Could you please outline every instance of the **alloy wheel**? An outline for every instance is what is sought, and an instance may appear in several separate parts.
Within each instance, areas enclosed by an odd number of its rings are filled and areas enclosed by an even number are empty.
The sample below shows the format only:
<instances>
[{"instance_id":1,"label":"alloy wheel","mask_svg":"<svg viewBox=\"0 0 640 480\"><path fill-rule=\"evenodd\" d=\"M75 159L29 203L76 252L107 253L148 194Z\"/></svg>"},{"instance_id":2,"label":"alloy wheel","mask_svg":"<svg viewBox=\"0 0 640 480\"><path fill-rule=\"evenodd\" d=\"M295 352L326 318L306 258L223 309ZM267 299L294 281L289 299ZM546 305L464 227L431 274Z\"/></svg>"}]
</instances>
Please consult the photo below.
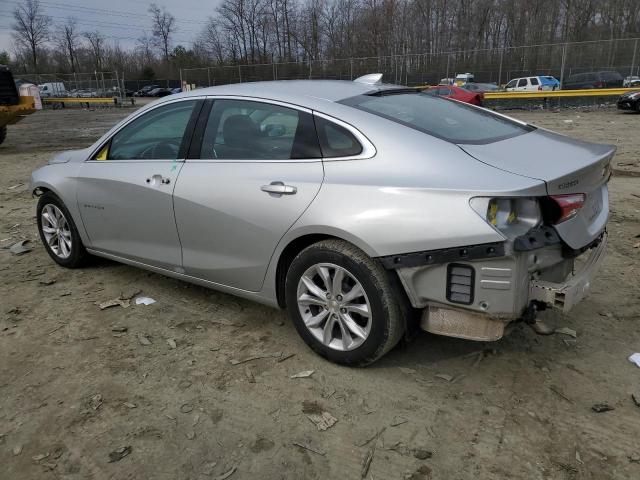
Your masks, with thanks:
<instances>
[{"instance_id":1,"label":"alloy wheel","mask_svg":"<svg viewBox=\"0 0 640 480\"><path fill-rule=\"evenodd\" d=\"M358 348L367 338L370 332L372 319L371 306L362 284L346 268L330 263L319 263L308 268L301 277L298 283L297 294L298 308L305 325L316 339L326 346L335 350L346 351Z\"/></svg>"},{"instance_id":2,"label":"alloy wheel","mask_svg":"<svg viewBox=\"0 0 640 480\"><path fill-rule=\"evenodd\" d=\"M70 256L72 247L72 236L69 223L61 210L56 205L48 204L42 208L41 215L41 225L43 234L48 246L54 254L60 258L65 259Z\"/></svg>"}]
</instances>

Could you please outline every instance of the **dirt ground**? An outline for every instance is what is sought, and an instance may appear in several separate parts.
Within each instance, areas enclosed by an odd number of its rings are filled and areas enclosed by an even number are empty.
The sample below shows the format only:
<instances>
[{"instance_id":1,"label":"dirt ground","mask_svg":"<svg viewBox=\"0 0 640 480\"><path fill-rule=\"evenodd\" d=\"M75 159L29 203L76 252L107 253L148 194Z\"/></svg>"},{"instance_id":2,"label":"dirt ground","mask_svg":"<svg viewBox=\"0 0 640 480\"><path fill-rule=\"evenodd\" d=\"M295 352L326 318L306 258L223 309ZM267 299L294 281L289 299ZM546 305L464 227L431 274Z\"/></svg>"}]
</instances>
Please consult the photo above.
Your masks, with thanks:
<instances>
[{"instance_id":1,"label":"dirt ground","mask_svg":"<svg viewBox=\"0 0 640 480\"><path fill-rule=\"evenodd\" d=\"M87 146L130 110L42 111L9 128L8 140L0 148L0 479L360 479L368 463L367 479L640 479L640 407L633 403L632 392L640 396L640 369L627 360L630 354L640 351L640 178L619 175L620 170L638 171L640 116L606 110L510 113L518 118L580 138L618 144L619 152L610 186L612 206L608 254L589 297L568 316L545 312L550 325L575 329L578 338L559 334L543 338L519 324L511 335L495 343L486 344L422 334L365 370L345 368L323 361L305 346L283 313L250 302L105 260L82 270L64 270L49 259L38 239L34 215L36 202L27 189L29 174L58 150ZM138 290L158 303L100 310L96 303ZM328 411L338 422L321 432L309 417ZM19 257L6 248L20 239L29 239L34 249ZM596 414L591 406L607 402L614 410ZM290 378L303 370L315 371L309 378Z\"/></svg>"}]
</instances>

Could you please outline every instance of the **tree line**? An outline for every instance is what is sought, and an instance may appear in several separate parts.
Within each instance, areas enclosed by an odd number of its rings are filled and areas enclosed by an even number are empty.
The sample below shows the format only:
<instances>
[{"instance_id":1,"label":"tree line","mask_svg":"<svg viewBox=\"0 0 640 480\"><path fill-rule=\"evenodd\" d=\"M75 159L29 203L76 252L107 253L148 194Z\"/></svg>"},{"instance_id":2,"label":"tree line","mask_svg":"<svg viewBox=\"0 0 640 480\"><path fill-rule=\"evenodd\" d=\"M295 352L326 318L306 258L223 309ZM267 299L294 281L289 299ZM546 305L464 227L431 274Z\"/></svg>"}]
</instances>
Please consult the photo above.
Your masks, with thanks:
<instances>
[{"instance_id":1,"label":"tree line","mask_svg":"<svg viewBox=\"0 0 640 480\"><path fill-rule=\"evenodd\" d=\"M82 29L73 17L56 23L47 15L39 0L24 0L13 12L13 46L10 57L13 68L22 72L49 72L70 73L119 70L131 78L176 77L178 69L201 66L252 65L275 62L302 62L359 57L381 57L405 54L434 54L440 52L452 52L456 55L474 55L474 52L526 45L636 37L640 35L640 0L472 0L458 1L436 0L223 0L204 22L185 27L168 9L153 3L149 5L147 23L140 26L143 31L133 46L123 47L118 39L111 38L97 29ZM194 35L191 44L175 42L177 35Z\"/></svg>"}]
</instances>

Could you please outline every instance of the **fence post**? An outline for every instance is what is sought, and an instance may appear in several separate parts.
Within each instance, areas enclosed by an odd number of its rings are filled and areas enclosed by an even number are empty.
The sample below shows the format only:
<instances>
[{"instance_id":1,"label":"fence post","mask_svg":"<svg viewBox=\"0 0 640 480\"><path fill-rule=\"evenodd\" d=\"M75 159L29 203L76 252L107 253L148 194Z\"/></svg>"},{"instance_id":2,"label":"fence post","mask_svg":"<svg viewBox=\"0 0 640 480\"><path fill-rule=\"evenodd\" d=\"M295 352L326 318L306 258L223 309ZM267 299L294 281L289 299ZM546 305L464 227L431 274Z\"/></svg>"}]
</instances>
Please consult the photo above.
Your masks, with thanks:
<instances>
[{"instance_id":1,"label":"fence post","mask_svg":"<svg viewBox=\"0 0 640 480\"><path fill-rule=\"evenodd\" d=\"M353 80L353 58L351 58L349 59L350 63L350 80Z\"/></svg>"},{"instance_id":2,"label":"fence post","mask_svg":"<svg viewBox=\"0 0 640 480\"><path fill-rule=\"evenodd\" d=\"M450 56L448 52L447 54L447 61L446 72L446 76L445 76L448 80L449 76L449 68Z\"/></svg>"},{"instance_id":3,"label":"fence post","mask_svg":"<svg viewBox=\"0 0 640 480\"><path fill-rule=\"evenodd\" d=\"M239 81L239 83L242 83L241 69L241 65L239 63L238 65Z\"/></svg>"},{"instance_id":4,"label":"fence post","mask_svg":"<svg viewBox=\"0 0 640 480\"><path fill-rule=\"evenodd\" d=\"M499 87L501 84L501 78L503 62L504 48L505 47L503 47L500 52L499 70L498 77L498 81L497 83Z\"/></svg>"},{"instance_id":5,"label":"fence post","mask_svg":"<svg viewBox=\"0 0 640 480\"><path fill-rule=\"evenodd\" d=\"M563 84L565 65L566 55L566 51L567 43L563 43L562 56L561 64L560 81L560 88L562 88Z\"/></svg>"},{"instance_id":6,"label":"fence post","mask_svg":"<svg viewBox=\"0 0 640 480\"><path fill-rule=\"evenodd\" d=\"M631 76L632 74L633 76L636 57L638 43L638 39L636 38L634 43L634 47L631 65L630 74Z\"/></svg>"},{"instance_id":7,"label":"fence post","mask_svg":"<svg viewBox=\"0 0 640 480\"><path fill-rule=\"evenodd\" d=\"M211 86L210 69L210 67L207 67L207 74L208 82L208 86Z\"/></svg>"}]
</instances>

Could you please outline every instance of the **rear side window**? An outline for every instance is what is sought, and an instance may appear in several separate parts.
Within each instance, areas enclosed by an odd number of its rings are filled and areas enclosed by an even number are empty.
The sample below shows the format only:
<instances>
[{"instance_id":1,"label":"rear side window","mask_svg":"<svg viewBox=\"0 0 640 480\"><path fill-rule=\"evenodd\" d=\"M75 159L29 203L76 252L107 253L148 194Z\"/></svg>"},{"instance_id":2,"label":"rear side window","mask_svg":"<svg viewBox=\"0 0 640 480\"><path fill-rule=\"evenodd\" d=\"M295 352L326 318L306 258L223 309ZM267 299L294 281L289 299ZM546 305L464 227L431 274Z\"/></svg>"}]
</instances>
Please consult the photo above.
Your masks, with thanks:
<instances>
[{"instance_id":1,"label":"rear side window","mask_svg":"<svg viewBox=\"0 0 640 480\"><path fill-rule=\"evenodd\" d=\"M311 114L282 106L260 102L241 100L224 100L215 100L206 127L201 152L201 159L256 160L280 160L314 158L320 158L321 154Z\"/></svg>"},{"instance_id":2,"label":"rear side window","mask_svg":"<svg viewBox=\"0 0 640 480\"><path fill-rule=\"evenodd\" d=\"M343 127L315 115L315 122L323 157L327 158L348 157L358 155L362 152L362 146L352 133Z\"/></svg>"},{"instance_id":3,"label":"rear side window","mask_svg":"<svg viewBox=\"0 0 640 480\"><path fill-rule=\"evenodd\" d=\"M531 85L537 86L538 84L539 86L539 82L537 78L535 77L531 77L530 79Z\"/></svg>"},{"instance_id":4,"label":"rear side window","mask_svg":"<svg viewBox=\"0 0 640 480\"><path fill-rule=\"evenodd\" d=\"M484 110L473 107L460 102L439 98L417 92L411 93L376 95L361 95L343 100L342 103L456 144L485 144L516 136L532 131L534 127L526 126Z\"/></svg>"}]
</instances>

